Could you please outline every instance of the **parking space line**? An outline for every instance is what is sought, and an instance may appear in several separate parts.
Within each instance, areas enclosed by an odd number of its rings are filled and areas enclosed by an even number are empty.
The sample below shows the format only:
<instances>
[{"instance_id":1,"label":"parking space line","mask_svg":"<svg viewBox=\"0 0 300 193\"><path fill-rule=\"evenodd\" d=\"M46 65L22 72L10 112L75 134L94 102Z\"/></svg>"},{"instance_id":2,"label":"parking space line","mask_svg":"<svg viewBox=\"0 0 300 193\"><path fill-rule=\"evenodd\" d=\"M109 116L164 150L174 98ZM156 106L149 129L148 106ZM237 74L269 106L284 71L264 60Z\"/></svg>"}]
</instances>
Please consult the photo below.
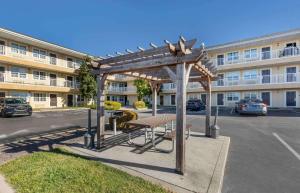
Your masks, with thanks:
<instances>
[{"instance_id":1,"label":"parking space line","mask_svg":"<svg viewBox=\"0 0 300 193\"><path fill-rule=\"evenodd\" d=\"M300 159L300 155L289 145L276 133L271 133L287 148L299 161Z\"/></svg>"}]
</instances>

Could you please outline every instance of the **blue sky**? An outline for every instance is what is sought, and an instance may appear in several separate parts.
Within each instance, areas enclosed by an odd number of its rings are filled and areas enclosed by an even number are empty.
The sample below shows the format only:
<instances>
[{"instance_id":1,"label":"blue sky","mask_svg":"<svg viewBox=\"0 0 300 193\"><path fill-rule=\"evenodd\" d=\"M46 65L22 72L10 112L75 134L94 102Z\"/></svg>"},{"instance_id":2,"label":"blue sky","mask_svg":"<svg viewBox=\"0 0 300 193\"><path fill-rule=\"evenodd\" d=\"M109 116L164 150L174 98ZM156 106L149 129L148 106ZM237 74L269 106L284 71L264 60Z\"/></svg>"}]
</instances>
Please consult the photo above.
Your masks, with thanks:
<instances>
[{"instance_id":1,"label":"blue sky","mask_svg":"<svg viewBox=\"0 0 300 193\"><path fill-rule=\"evenodd\" d=\"M187 38L198 38L198 47L202 41L207 45L213 45L237 40L291 29L300 28L300 0L294 0L189 0L182 1L170 0L102 0L55 0L47 1L29 0L23 1L1 1L0 27L9 29L70 48L94 55L101 55L112 54L117 51L123 52L126 48L135 50L138 45L147 48L150 41L160 46L165 38L171 41L177 41L179 34Z\"/></svg>"}]
</instances>

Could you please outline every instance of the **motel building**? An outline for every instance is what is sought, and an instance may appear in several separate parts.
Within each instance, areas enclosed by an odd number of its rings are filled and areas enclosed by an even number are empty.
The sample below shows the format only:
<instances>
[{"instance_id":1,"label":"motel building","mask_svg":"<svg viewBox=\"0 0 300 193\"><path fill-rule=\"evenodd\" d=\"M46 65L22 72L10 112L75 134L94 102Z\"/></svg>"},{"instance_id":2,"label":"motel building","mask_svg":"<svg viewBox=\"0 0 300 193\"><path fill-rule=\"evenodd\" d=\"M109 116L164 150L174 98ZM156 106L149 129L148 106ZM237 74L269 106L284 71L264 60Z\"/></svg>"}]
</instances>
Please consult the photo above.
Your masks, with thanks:
<instances>
[{"instance_id":1,"label":"motel building","mask_svg":"<svg viewBox=\"0 0 300 193\"><path fill-rule=\"evenodd\" d=\"M300 108L300 29L298 30L293 30L281 33L276 33L264 36L242 40L215 46L207 47L207 51L211 61L217 65L219 79L212 84L212 106L234 106L240 99L249 98L257 98L263 100L269 107L290 108ZM171 106L176 104L175 91L177 86L173 84L164 84L158 98L158 104ZM206 94L199 83L193 82L188 84L187 93L187 98L192 99L196 98L206 101Z\"/></svg>"},{"instance_id":2,"label":"motel building","mask_svg":"<svg viewBox=\"0 0 300 193\"><path fill-rule=\"evenodd\" d=\"M211 61L215 63L218 69L218 81L213 82L212 89L212 106L233 107L240 99L249 98L255 98L262 99L269 107L288 108L300 108L300 29L285 32L272 34L209 47L206 48ZM85 102L79 91L78 69L82 63L87 54L83 53L8 30L0 28L0 97L21 97L31 104L33 108L53 108L78 106ZM132 105L137 99L136 88L134 84L134 78L122 75L109 76L106 85L106 99L119 102L125 105ZM158 97L158 105L165 106L176 106L176 85L172 83L162 85ZM188 84L187 93L187 99L201 99L206 102L206 95L200 84L195 81Z\"/></svg>"},{"instance_id":3,"label":"motel building","mask_svg":"<svg viewBox=\"0 0 300 193\"><path fill-rule=\"evenodd\" d=\"M42 108L75 106L83 102L83 98L79 95L79 83L76 71L80 66L86 54L82 53L56 45L27 36L4 29L0 29L0 97L18 97L23 98L32 105L33 108Z\"/></svg>"},{"instance_id":4,"label":"motel building","mask_svg":"<svg viewBox=\"0 0 300 193\"><path fill-rule=\"evenodd\" d=\"M83 104L84 100L79 91L80 84L78 78L78 69L82 63L87 54L83 53L57 45L50 43L8 30L0 28L0 97L16 97L23 98L32 105L33 108L55 108L79 106ZM120 75L117 75L108 77L107 89L106 88L107 100L120 101L123 105L132 105L137 99L135 86L133 84L134 79Z\"/></svg>"}]
</instances>

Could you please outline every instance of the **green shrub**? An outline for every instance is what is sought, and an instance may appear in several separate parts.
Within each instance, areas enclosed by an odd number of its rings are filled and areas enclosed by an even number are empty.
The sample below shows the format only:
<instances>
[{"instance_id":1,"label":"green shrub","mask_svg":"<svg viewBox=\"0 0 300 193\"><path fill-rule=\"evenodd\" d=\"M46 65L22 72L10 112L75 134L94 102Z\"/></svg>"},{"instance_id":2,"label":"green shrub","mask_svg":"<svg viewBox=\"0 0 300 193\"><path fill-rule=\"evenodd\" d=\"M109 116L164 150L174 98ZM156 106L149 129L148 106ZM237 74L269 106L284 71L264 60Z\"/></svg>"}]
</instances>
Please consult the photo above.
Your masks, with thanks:
<instances>
[{"instance_id":1,"label":"green shrub","mask_svg":"<svg viewBox=\"0 0 300 193\"><path fill-rule=\"evenodd\" d=\"M121 107L121 103L113 101L105 101L105 105L104 103L105 107L105 110L119 110Z\"/></svg>"},{"instance_id":2,"label":"green shrub","mask_svg":"<svg viewBox=\"0 0 300 193\"><path fill-rule=\"evenodd\" d=\"M119 110L121 107L121 103L114 101L105 101L104 106L106 111L107 110ZM87 106L92 109L96 109L97 105L97 103L92 104Z\"/></svg>"},{"instance_id":3,"label":"green shrub","mask_svg":"<svg viewBox=\"0 0 300 193\"><path fill-rule=\"evenodd\" d=\"M133 105L135 109L139 109L146 108L145 102L143 101L138 101L134 102L134 105Z\"/></svg>"},{"instance_id":4,"label":"green shrub","mask_svg":"<svg viewBox=\"0 0 300 193\"><path fill-rule=\"evenodd\" d=\"M135 112L127 110L123 110L123 116L118 118L117 119L117 128L120 129L124 129L125 127L126 122L133 120L137 120L138 116L139 115ZM109 124L112 125L112 117L110 117L109 120Z\"/></svg>"},{"instance_id":5,"label":"green shrub","mask_svg":"<svg viewBox=\"0 0 300 193\"><path fill-rule=\"evenodd\" d=\"M93 104L86 106L91 109L96 109L96 103Z\"/></svg>"}]
</instances>

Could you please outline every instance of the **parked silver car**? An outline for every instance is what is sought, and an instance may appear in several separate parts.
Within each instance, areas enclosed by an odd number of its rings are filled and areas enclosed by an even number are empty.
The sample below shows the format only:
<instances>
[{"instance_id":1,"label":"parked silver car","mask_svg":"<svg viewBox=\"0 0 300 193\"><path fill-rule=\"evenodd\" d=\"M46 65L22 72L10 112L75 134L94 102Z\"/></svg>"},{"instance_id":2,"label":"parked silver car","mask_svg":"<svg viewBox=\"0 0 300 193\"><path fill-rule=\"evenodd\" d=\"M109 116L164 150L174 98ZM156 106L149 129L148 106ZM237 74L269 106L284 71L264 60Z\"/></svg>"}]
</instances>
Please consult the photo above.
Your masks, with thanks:
<instances>
[{"instance_id":1,"label":"parked silver car","mask_svg":"<svg viewBox=\"0 0 300 193\"><path fill-rule=\"evenodd\" d=\"M235 112L241 114L246 114L263 115L267 115L267 105L263 103L264 102L258 99L243 99L236 103L235 110Z\"/></svg>"}]
</instances>

